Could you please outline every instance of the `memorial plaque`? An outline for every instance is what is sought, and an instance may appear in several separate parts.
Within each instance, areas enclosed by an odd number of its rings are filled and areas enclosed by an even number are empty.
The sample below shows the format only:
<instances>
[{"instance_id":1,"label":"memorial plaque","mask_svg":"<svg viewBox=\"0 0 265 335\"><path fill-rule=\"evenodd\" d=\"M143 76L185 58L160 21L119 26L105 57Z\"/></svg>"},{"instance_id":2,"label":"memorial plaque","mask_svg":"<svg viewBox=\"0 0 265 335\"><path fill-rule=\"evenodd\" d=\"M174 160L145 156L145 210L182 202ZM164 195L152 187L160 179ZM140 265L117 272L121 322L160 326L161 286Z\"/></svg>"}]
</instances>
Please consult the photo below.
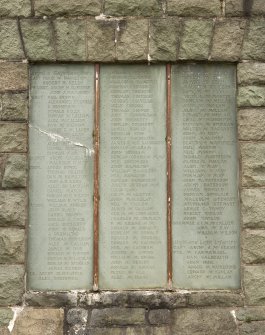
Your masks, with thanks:
<instances>
[{"instance_id":1,"label":"memorial plaque","mask_svg":"<svg viewBox=\"0 0 265 335\"><path fill-rule=\"evenodd\" d=\"M172 166L173 236L173 278L175 287L186 289L231 289L240 287L239 229L238 180L237 151L236 122L236 69L235 65L184 64L172 66Z\"/></svg>"},{"instance_id":2,"label":"memorial plaque","mask_svg":"<svg viewBox=\"0 0 265 335\"><path fill-rule=\"evenodd\" d=\"M99 251L99 284L102 289L127 289L165 287L167 278L167 249L166 226L166 116L166 75L164 66L128 65L106 65L101 67L101 83L100 87L101 101L100 121L101 125L100 162L100 228Z\"/></svg>"},{"instance_id":3,"label":"memorial plaque","mask_svg":"<svg viewBox=\"0 0 265 335\"><path fill-rule=\"evenodd\" d=\"M93 223L93 143L92 137L93 129L94 80L94 67L90 65L37 65L31 67L31 109L29 134L30 154L30 181L29 185L30 201L29 210L30 222L29 226L28 279L29 288L39 290L53 290L86 289L92 288L92 277L93 241L92 237Z\"/></svg>"}]
</instances>

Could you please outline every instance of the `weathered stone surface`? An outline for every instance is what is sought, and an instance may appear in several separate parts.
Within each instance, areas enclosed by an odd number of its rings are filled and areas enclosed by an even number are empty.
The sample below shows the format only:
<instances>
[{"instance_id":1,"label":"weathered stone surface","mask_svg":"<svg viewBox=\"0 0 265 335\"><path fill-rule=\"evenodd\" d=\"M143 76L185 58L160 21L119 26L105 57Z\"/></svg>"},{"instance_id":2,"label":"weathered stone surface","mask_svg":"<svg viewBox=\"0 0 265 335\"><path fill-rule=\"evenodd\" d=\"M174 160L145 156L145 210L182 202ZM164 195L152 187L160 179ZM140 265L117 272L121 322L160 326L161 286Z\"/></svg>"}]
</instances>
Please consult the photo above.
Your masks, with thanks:
<instances>
[{"instance_id":1,"label":"weathered stone surface","mask_svg":"<svg viewBox=\"0 0 265 335\"><path fill-rule=\"evenodd\" d=\"M16 320L12 335L63 335L63 324L64 314L63 309L41 309L25 308L18 316Z\"/></svg>"},{"instance_id":2,"label":"weathered stone surface","mask_svg":"<svg viewBox=\"0 0 265 335\"><path fill-rule=\"evenodd\" d=\"M87 59L90 61L113 61L115 58L115 36L116 22L112 21L100 20L88 20L87 25Z\"/></svg>"},{"instance_id":3,"label":"weathered stone surface","mask_svg":"<svg viewBox=\"0 0 265 335\"><path fill-rule=\"evenodd\" d=\"M252 19L254 20L250 20L248 29L247 34L244 40L242 54L242 59L244 59L265 60L265 41L264 37L265 33L265 20L263 19Z\"/></svg>"},{"instance_id":4,"label":"weathered stone surface","mask_svg":"<svg viewBox=\"0 0 265 335\"><path fill-rule=\"evenodd\" d=\"M133 327L123 328L93 328L89 329L89 335L172 335L172 333L170 327L164 326L161 327L139 327L131 328Z\"/></svg>"},{"instance_id":5,"label":"weathered stone surface","mask_svg":"<svg viewBox=\"0 0 265 335\"><path fill-rule=\"evenodd\" d=\"M244 285L246 300L246 304L249 305L265 305L265 266L245 266L244 273Z\"/></svg>"},{"instance_id":6,"label":"weathered stone surface","mask_svg":"<svg viewBox=\"0 0 265 335\"><path fill-rule=\"evenodd\" d=\"M115 306L120 307L129 307L134 308L138 307L147 308L171 308L183 307L187 305L187 293L170 292L150 291L141 291L131 292L129 291L125 292L112 292L90 293L80 294L79 297L80 306L107 307Z\"/></svg>"},{"instance_id":7,"label":"weathered stone surface","mask_svg":"<svg viewBox=\"0 0 265 335\"><path fill-rule=\"evenodd\" d=\"M259 15L263 15L265 12L264 1L262 0L256 0L252 1L246 0L226 0L226 14L230 16L240 16Z\"/></svg>"},{"instance_id":8,"label":"weathered stone surface","mask_svg":"<svg viewBox=\"0 0 265 335\"><path fill-rule=\"evenodd\" d=\"M246 187L265 186L265 143L241 143L242 170L242 184Z\"/></svg>"},{"instance_id":9,"label":"weathered stone surface","mask_svg":"<svg viewBox=\"0 0 265 335\"><path fill-rule=\"evenodd\" d=\"M24 266L20 265L0 265L0 305L5 306L11 305L15 305L21 303L22 295L24 291Z\"/></svg>"},{"instance_id":10,"label":"weathered stone surface","mask_svg":"<svg viewBox=\"0 0 265 335\"><path fill-rule=\"evenodd\" d=\"M28 65L23 63L11 63L5 62L7 63L0 63L0 91L7 90L21 90L25 89L25 91L28 87Z\"/></svg>"},{"instance_id":11,"label":"weathered stone surface","mask_svg":"<svg viewBox=\"0 0 265 335\"><path fill-rule=\"evenodd\" d=\"M7 160L7 154L0 154L0 185L1 185L4 172L6 160Z\"/></svg>"},{"instance_id":12,"label":"weathered stone surface","mask_svg":"<svg viewBox=\"0 0 265 335\"><path fill-rule=\"evenodd\" d=\"M171 314L170 310L166 309L158 309L156 310L152 310L149 312L148 319L150 324L155 325L170 324L171 318Z\"/></svg>"},{"instance_id":13,"label":"weathered stone surface","mask_svg":"<svg viewBox=\"0 0 265 335\"><path fill-rule=\"evenodd\" d=\"M47 20L26 19L21 21L22 38L23 38L26 54L28 59L35 60L55 60L55 51L53 37L51 21Z\"/></svg>"},{"instance_id":14,"label":"weathered stone surface","mask_svg":"<svg viewBox=\"0 0 265 335\"><path fill-rule=\"evenodd\" d=\"M101 0L35 0L35 11L37 15L88 15L99 15L101 8Z\"/></svg>"},{"instance_id":15,"label":"weathered stone surface","mask_svg":"<svg viewBox=\"0 0 265 335\"><path fill-rule=\"evenodd\" d=\"M265 106L265 87L253 86L247 86L243 87L239 87L238 94L238 105L241 106Z\"/></svg>"},{"instance_id":16,"label":"weathered stone surface","mask_svg":"<svg viewBox=\"0 0 265 335\"><path fill-rule=\"evenodd\" d=\"M2 327L9 324L10 320L12 320L13 316L13 311L9 308L0 308L0 328L1 326ZM0 329L0 334L2 335L1 330L1 328Z\"/></svg>"},{"instance_id":17,"label":"weathered stone surface","mask_svg":"<svg viewBox=\"0 0 265 335\"><path fill-rule=\"evenodd\" d=\"M147 60L148 46L147 48L148 25L148 21L145 19L132 20L122 21L119 22L119 29L117 43L117 60L129 60L134 61Z\"/></svg>"},{"instance_id":18,"label":"weathered stone surface","mask_svg":"<svg viewBox=\"0 0 265 335\"><path fill-rule=\"evenodd\" d=\"M244 262L249 264L258 263L264 263L265 261L265 231L263 230L246 230L248 231L244 231L243 237L242 252L243 260Z\"/></svg>"},{"instance_id":19,"label":"weathered stone surface","mask_svg":"<svg viewBox=\"0 0 265 335\"><path fill-rule=\"evenodd\" d=\"M54 21L56 36L56 56L58 60L64 60L77 61L86 60L86 42L85 44L86 36L86 21L82 19L58 19Z\"/></svg>"},{"instance_id":20,"label":"weathered stone surface","mask_svg":"<svg viewBox=\"0 0 265 335\"><path fill-rule=\"evenodd\" d=\"M29 16L31 13L31 4L30 0L11 0L13 1L7 0L0 0L0 16L6 17L5 16L11 17L20 16Z\"/></svg>"},{"instance_id":21,"label":"weathered stone surface","mask_svg":"<svg viewBox=\"0 0 265 335\"><path fill-rule=\"evenodd\" d=\"M1 249L0 258L0 263L10 263L8 264L17 263L23 263L25 259L25 234L24 230L20 229L6 228L0 228L0 251Z\"/></svg>"},{"instance_id":22,"label":"weathered stone surface","mask_svg":"<svg viewBox=\"0 0 265 335\"><path fill-rule=\"evenodd\" d=\"M14 190L8 190L2 191L1 189L0 194L0 226L25 226L27 215L27 193L23 190L16 191Z\"/></svg>"},{"instance_id":23,"label":"weathered stone surface","mask_svg":"<svg viewBox=\"0 0 265 335\"><path fill-rule=\"evenodd\" d=\"M238 127L239 139L246 140L265 140L265 109L241 109L243 110L239 110L238 117Z\"/></svg>"},{"instance_id":24,"label":"weathered stone surface","mask_svg":"<svg viewBox=\"0 0 265 335\"><path fill-rule=\"evenodd\" d=\"M265 84L265 63L259 62L246 62L244 63L239 63L238 66L238 73L237 71L238 77L238 83L241 84Z\"/></svg>"},{"instance_id":25,"label":"weathered stone surface","mask_svg":"<svg viewBox=\"0 0 265 335\"><path fill-rule=\"evenodd\" d=\"M218 61L235 61L240 58L245 28L246 24L244 20L236 19L221 19L216 21L213 40L211 55L211 59Z\"/></svg>"},{"instance_id":26,"label":"weathered stone surface","mask_svg":"<svg viewBox=\"0 0 265 335\"><path fill-rule=\"evenodd\" d=\"M244 227L249 228L265 228L265 189L243 189L241 192L241 203L242 219Z\"/></svg>"},{"instance_id":27,"label":"weathered stone surface","mask_svg":"<svg viewBox=\"0 0 265 335\"><path fill-rule=\"evenodd\" d=\"M27 94L25 93L5 93L0 95L0 120L7 121L23 121L27 120L28 116L28 111Z\"/></svg>"},{"instance_id":28,"label":"weathered stone surface","mask_svg":"<svg viewBox=\"0 0 265 335\"><path fill-rule=\"evenodd\" d=\"M145 323L145 309L137 308L106 308L104 309L93 309L91 317L90 325L96 327L108 326L115 325L121 326L132 325L140 325Z\"/></svg>"},{"instance_id":29,"label":"weathered stone surface","mask_svg":"<svg viewBox=\"0 0 265 335\"><path fill-rule=\"evenodd\" d=\"M67 321L68 323L73 325L78 324L86 324L88 320L88 310L87 310L80 308L72 308L74 309L70 309L67 313Z\"/></svg>"},{"instance_id":30,"label":"weathered stone surface","mask_svg":"<svg viewBox=\"0 0 265 335\"><path fill-rule=\"evenodd\" d=\"M104 14L108 15L117 16L153 16L157 15L162 14L162 10L161 1L159 0L150 0L146 1L140 0L131 1L117 0L105 0L104 8L105 6Z\"/></svg>"},{"instance_id":31,"label":"weathered stone surface","mask_svg":"<svg viewBox=\"0 0 265 335\"><path fill-rule=\"evenodd\" d=\"M4 20L0 20L0 58L5 59L17 59L22 58L25 56L24 55L18 29L17 20L5 19Z\"/></svg>"},{"instance_id":32,"label":"weathered stone surface","mask_svg":"<svg viewBox=\"0 0 265 335\"><path fill-rule=\"evenodd\" d=\"M221 5L219 0L210 0L212 1L206 0L168 0L167 5L167 11L169 15L192 16L216 16L221 15Z\"/></svg>"},{"instance_id":33,"label":"weathered stone surface","mask_svg":"<svg viewBox=\"0 0 265 335\"><path fill-rule=\"evenodd\" d=\"M27 148L27 126L26 124L18 123L0 123L0 152L26 152Z\"/></svg>"},{"instance_id":34,"label":"weathered stone surface","mask_svg":"<svg viewBox=\"0 0 265 335\"><path fill-rule=\"evenodd\" d=\"M239 321L251 322L252 321L260 321L265 320L265 307L260 306L262 307L246 307L236 310L236 316Z\"/></svg>"},{"instance_id":35,"label":"weathered stone surface","mask_svg":"<svg viewBox=\"0 0 265 335\"><path fill-rule=\"evenodd\" d=\"M188 305L193 306L204 307L209 306L224 307L239 306L243 306L244 303L243 298L240 294L236 293L228 292L219 291L221 292L213 292L210 291L206 292L191 292L188 298Z\"/></svg>"},{"instance_id":36,"label":"weathered stone surface","mask_svg":"<svg viewBox=\"0 0 265 335\"><path fill-rule=\"evenodd\" d=\"M263 335L265 332L265 322L253 322L249 323L244 323L239 327L240 331L240 335Z\"/></svg>"},{"instance_id":37,"label":"weathered stone surface","mask_svg":"<svg viewBox=\"0 0 265 335\"><path fill-rule=\"evenodd\" d=\"M174 317L173 330L173 334L180 335L225 335L236 335L237 333L236 325L232 316L230 310L218 309L179 309L173 312Z\"/></svg>"},{"instance_id":38,"label":"weathered stone surface","mask_svg":"<svg viewBox=\"0 0 265 335\"><path fill-rule=\"evenodd\" d=\"M200 20L188 19L184 22L184 26L183 35L180 44L179 59L186 59L203 60L208 59L209 52L212 34L213 28L213 20Z\"/></svg>"},{"instance_id":39,"label":"weathered stone surface","mask_svg":"<svg viewBox=\"0 0 265 335\"><path fill-rule=\"evenodd\" d=\"M78 324L75 325L70 327L67 333L69 335L87 335L91 333L86 329L86 325Z\"/></svg>"},{"instance_id":40,"label":"weathered stone surface","mask_svg":"<svg viewBox=\"0 0 265 335\"><path fill-rule=\"evenodd\" d=\"M68 306L72 307L77 305L77 296L78 295L73 292L39 292L37 293L28 291L24 296L27 305L37 307L68 307Z\"/></svg>"},{"instance_id":41,"label":"weathered stone surface","mask_svg":"<svg viewBox=\"0 0 265 335\"><path fill-rule=\"evenodd\" d=\"M150 32L149 53L152 60L169 61L175 61L177 58L177 52L179 48L179 43L181 27L182 24L180 19L176 18L169 18L165 19L152 19L150 25Z\"/></svg>"},{"instance_id":42,"label":"weathered stone surface","mask_svg":"<svg viewBox=\"0 0 265 335\"><path fill-rule=\"evenodd\" d=\"M8 156L8 158L6 162L5 170L2 181L2 187L5 188L26 187L27 183L27 159L26 155L22 154L13 154Z\"/></svg>"}]
</instances>

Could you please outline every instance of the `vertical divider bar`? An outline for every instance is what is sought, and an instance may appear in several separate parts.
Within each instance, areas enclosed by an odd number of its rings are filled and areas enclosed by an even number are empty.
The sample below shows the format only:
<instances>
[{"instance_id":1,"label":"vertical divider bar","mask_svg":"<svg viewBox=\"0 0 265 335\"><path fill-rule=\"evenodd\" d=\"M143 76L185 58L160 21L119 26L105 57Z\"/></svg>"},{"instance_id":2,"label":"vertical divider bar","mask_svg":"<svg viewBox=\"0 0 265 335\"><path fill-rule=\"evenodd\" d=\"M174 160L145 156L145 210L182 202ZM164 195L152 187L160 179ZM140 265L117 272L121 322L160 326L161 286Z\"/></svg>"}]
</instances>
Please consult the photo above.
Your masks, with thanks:
<instances>
[{"instance_id":1,"label":"vertical divider bar","mask_svg":"<svg viewBox=\"0 0 265 335\"><path fill-rule=\"evenodd\" d=\"M93 221L94 233L93 256L93 290L96 291L98 290L99 276L99 199L100 201L99 194L99 137L100 139L99 130L99 116L100 112L99 108L100 104L99 79L100 71L100 66L97 62L95 65L95 91L94 114L94 134L93 132L94 144L94 194L93 200L94 206Z\"/></svg>"},{"instance_id":2,"label":"vertical divider bar","mask_svg":"<svg viewBox=\"0 0 265 335\"><path fill-rule=\"evenodd\" d=\"M166 64L167 88L167 100L166 123L166 130L167 136L166 134L167 152L167 272L168 288L172 290L172 212L171 208L172 200L172 188L171 181L172 183L171 175L172 177L171 168L171 64Z\"/></svg>"}]
</instances>

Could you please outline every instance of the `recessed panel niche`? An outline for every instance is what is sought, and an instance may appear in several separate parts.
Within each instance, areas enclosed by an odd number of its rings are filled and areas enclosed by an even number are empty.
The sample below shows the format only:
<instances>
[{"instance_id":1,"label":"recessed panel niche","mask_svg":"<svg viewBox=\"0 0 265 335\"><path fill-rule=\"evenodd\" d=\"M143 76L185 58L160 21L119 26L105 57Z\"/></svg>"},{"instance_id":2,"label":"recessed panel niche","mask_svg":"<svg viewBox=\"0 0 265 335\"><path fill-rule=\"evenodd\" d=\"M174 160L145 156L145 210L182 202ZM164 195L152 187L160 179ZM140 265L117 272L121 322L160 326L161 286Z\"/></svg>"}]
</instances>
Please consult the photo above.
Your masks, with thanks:
<instances>
[{"instance_id":1,"label":"recessed panel niche","mask_svg":"<svg viewBox=\"0 0 265 335\"><path fill-rule=\"evenodd\" d=\"M29 214L29 263L28 283L30 289L47 290L87 289L92 287L93 213L93 141L94 67L90 65L37 65L31 67L31 85L30 96L31 106L29 134L30 153Z\"/></svg>"},{"instance_id":2,"label":"recessed panel niche","mask_svg":"<svg viewBox=\"0 0 265 335\"><path fill-rule=\"evenodd\" d=\"M166 132L166 75L164 66L127 65L111 66L101 66L101 106L100 117L101 129L100 156L100 201L99 282L101 288L114 289L127 289L165 287L167 279L166 198L166 146L165 142Z\"/></svg>"},{"instance_id":3,"label":"recessed panel niche","mask_svg":"<svg viewBox=\"0 0 265 335\"><path fill-rule=\"evenodd\" d=\"M236 117L236 69L235 65L213 64L184 64L172 66L172 172L173 234L173 278L175 287L187 289L228 289L240 287L239 224L237 144Z\"/></svg>"}]
</instances>

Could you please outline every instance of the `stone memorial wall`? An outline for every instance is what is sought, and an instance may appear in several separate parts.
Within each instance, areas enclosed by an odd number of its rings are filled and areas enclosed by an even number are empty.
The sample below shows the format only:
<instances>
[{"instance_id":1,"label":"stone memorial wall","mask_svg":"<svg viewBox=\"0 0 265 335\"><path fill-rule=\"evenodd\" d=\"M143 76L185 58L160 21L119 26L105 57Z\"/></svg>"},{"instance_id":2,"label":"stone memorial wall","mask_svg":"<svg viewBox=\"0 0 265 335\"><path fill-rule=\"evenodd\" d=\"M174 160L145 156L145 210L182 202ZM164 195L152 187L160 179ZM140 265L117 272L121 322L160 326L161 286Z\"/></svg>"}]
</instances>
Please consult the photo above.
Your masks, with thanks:
<instances>
[{"instance_id":1,"label":"stone memorial wall","mask_svg":"<svg viewBox=\"0 0 265 335\"><path fill-rule=\"evenodd\" d=\"M154 335L207 335L258 335L265 333L265 233L264 167L265 48L265 6L263 0L165 0L159 1L89 0L0 0L0 334L30 335L129 335L133 334ZM171 234L173 245L173 287L169 286L170 253L166 250ZM99 129L95 128L95 87L100 88ZM95 284L95 235L98 242L99 289ZM94 174L99 157L99 199L95 193ZM145 181L146 188L136 193L135 175ZM93 63L100 63L100 86L97 86ZM98 215L99 228L104 230L93 231L92 221ZM120 288L113 280L113 276L123 276ZM171 64L171 79L165 75L166 64ZM30 75L43 69L51 69L38 77ZM171 171L166 160L171 147ZM114 154L114 162L110 157L110 151L104 151L104 143ZM123 250L118 259L111 258L117 250ZM126 69L125 79L122 70L113 72L114 66ZM95 144L99 130L100 134L99 153ZM66 67L68 72L58 79L59 72ZM127 213L138 219L131 225ZM141 216L143 207L148 213L148 220ZM125 240L133 240L128 249L124 248ZM169 175L173 192L167 192ZM137 258L130 251L138 246ZM99 201L98 214L92 204ZM119 185L117 174L123 178L124 183ZM144 155L138 154L141 141ZM127 142L121 142L124 132L127 136ZM122 104L122 109L117 108L118 98ZM139 113L139 99L144 105ZM127 230L116 222L126 223ZM116 199L120 210L115 213ZM185 143L180 144L179 133ZM106 89L108 80L113 85ZM139 69L130 72L130 66Z\"/></svg>"}]
</instances>

